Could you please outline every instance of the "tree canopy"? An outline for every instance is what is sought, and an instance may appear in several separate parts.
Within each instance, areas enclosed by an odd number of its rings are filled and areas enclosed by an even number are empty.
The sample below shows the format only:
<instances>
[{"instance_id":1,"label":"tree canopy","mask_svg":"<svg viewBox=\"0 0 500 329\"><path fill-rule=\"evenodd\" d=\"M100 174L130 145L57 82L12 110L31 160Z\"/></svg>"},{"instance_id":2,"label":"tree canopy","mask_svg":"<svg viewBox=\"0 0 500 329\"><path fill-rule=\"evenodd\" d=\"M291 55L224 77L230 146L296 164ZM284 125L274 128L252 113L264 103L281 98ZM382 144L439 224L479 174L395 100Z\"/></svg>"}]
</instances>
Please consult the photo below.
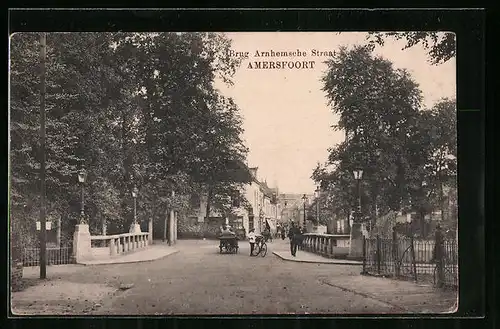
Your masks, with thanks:
<instances>
[{"instance_id":1,"label":"tree canopy","mask_svg":"<svg viewBox=\"0 0 500 329\"><path fill-rule=\"evenodd\" d=\"M367 39L371 45L384 45L386 39L391 38L398 40L405 40L406 43L403 49L407 49L417 45L423 46L427 53L429 58L429 62L435 65L438 65L446 62L456 56L456 37L454 33L448 32L434 32L420 31L418 32L370 32Z\"/></svg>"},{"instance_id":2,"label":"tree canopy","mask_svg":"<svg viewBox=\"0 0 500 329\"><path fill-rule=\"evenodd\" d=\"M436 192L443 182L448 181L456 174L456 155L455 100L442 99L431 109L424 109L422 103L422 94L418 85L407 71L394 68L391 62L373 54L370 46L356 46L350 49L344 47L332 58L326 62L328 68L323 79L325 92L333 113L339 116L338 124L332 128L346 131L347 140L328 149L330 153L326 165L318 165L313 172L312 179L321 183L322 187L329 195L330 210L335 214L347 215L357 206L357 196L356 185L353 175L354 169L363 169L363 174L360 184L363 217L375 220L377 213L385 213L391 210L405 210L417 211L424 216L436 205Z\"/></svg>"},{"instance_id":3,"label":"tree canopy","mask_svg":"<svg viewBox=\"0 0 500 329\"><path fill-rule=\"evenodd\" d=\"M77 219L79 206L79 198L76 174L80 168L86 168L88 175L85 185L86 211L90 219L91 230L97 230L103 219L108 222L110 231L122 232L132 220L132 200L130 192L134 185L139 188L138 209L140 218L158 218L173 207L179 210L187 208L190 194L204 192L210 186L221 184L218 179L227 169L227 163L233 161L245 161L247 150L241 137L242 130L238 107L232 100L221 95L213 83L217 78L229 83L240 62L226 55L231 43L224 35L213 33L52 33L47 35L46 84L47 88L46 101L47 131L46 152L47 202L50 210L62 216L66 230L70 232ZM39 183L39 80L37 68L40 64L39 51L39 35L35 33L14 34L11 39L11 132L10 136L11 217L27 228L34 225L33 214L38 213ZM240 183L234 179L228 179L225 189L218 188L216 193L229 195Z\"/></svg>"}]
</instances>

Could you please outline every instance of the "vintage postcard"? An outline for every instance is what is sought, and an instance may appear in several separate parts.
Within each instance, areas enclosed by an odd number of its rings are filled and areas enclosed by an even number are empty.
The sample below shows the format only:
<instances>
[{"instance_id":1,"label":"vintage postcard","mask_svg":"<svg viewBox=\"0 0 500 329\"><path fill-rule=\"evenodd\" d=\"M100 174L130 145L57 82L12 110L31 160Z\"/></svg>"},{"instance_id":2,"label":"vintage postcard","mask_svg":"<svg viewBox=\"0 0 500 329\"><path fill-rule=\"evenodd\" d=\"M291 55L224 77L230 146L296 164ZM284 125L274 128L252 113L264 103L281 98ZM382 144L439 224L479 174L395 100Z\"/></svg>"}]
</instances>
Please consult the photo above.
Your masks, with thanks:
<instances>
[{"instance_id":1,"label":"vintage postcard","mask_svg":"<svg viewBox=\"0 0 500 329\"><path fill-rule=\"evenodd\" d=\"M318 314L322 315L454 313L458 306L457 159L455 34L443 32L376 32L90 33L17 33L10 36L10 82L9 132L11 260L10 265L11 308L13 315L131 315Z\"/></svg>"}]
</instances>

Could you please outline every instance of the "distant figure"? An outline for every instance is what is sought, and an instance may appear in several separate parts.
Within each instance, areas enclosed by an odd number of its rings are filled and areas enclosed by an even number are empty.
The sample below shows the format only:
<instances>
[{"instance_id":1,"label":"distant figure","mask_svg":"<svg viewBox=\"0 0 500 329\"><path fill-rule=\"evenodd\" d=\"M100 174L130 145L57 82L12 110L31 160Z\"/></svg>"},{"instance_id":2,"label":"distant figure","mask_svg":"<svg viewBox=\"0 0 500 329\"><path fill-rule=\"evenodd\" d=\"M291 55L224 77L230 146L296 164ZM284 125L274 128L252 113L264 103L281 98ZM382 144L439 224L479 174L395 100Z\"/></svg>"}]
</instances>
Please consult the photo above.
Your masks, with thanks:
<instances>
[{"instance_id":1,"label":"distant figure","mask_svg":"<svg viewBox=\"0 0 500 329\"><path fill-rule=\"evenodd\" d=\"M295 257L296 255L297 248L301 239L301 233L299 229L294 225L296 224L292 222L288 235L290 239L290 245L291 255Z\"/></svg>"},{"instance_id":2,"label":"distant figure","mask_svg":"<svg viewBox=\"0 0 500 329\"><path fill-rule=\"evenodd\" d=\"M301 226L300 225L299 230L300 233L297 238L297 243L299 250L302 250L303 235L305 232L305 228L304 228Z\"/></svg>"},{"instance_id":3,"label":"distant figure","mask_svg":"<svg viewBox=\"0 0 500 329\"><path fill-rule=\"evenodd\" d=\"M286 230L283 226L281 229L281 236L282 240L284 240L286 236Z\"/></svg>"},{"instance_id":4,"label":"distant figure","mask_svg":"<svg viewBox=\"0 0 500 329\"><path fill-rule=\"evenodd\" d=\"M256 238L255 229L253 228L249 230L248 238L250 246L250 256L253 256L253 253L255 245Z\"/></svg>"}]
</instances>

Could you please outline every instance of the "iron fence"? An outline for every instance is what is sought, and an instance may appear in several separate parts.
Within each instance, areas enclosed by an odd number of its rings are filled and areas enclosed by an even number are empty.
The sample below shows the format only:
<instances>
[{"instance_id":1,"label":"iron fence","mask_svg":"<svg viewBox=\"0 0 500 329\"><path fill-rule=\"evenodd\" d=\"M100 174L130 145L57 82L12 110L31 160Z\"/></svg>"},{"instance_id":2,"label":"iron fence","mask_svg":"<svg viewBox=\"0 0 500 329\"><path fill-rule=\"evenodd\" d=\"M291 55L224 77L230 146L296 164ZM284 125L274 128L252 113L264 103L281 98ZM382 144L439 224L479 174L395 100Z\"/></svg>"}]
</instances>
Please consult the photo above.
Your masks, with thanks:
<instances>
[{"instance_id":1,"label":"iron fence","mask_svg":"<svg viewBox=\"0 0 500 329\"><path fill-rule=\"evenodd\" d=\"M74 261L72 246L68 245L69 246L53 247L47 247L47 265L56 265L71 264L75 263L75 259ZM40 247L32 247L30 248L23 248L23 267L36 266L40 265Z\"/></svg>"},{"instance_id":2,"label":"iron fence","mask_svg":"<svg viewBox=\"0 0 500 329\"><path fill-rule=\"evenodd\" d=\"M428 282L440 287L446 286L451 287L458 287L458 251L456 240L444 240L440 230L436 230L436 235L433 240L414 239L413 237L399 237L394 230L392 239L376 237L364 239L363 254L363 272L367 274L372 274L412 280L420 282Z\"/></svg>"}]
</instances>

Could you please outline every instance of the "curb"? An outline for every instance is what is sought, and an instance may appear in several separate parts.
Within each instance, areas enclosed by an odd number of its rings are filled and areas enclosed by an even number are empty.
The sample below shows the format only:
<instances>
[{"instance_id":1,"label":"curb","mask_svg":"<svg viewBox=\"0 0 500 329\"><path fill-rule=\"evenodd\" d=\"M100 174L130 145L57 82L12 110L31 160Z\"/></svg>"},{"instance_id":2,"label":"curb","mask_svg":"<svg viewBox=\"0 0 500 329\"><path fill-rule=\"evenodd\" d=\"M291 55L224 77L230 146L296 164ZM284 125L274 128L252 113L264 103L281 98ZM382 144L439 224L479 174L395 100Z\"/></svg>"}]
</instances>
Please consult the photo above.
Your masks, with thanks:
<instances>
[{"instance_id":1,"label":"curb","mask_svg":"<svg viewBox=\"0 0 500 329\"><path fill-rule=\"evenodd\" d=\"M150 262L166 258L179 252L181 250L176 250L166 255L158 257L159 258L140 260L123 261L117 262L99 263L95 264L85 263L77 263L77 265L88 266L92 266L111 265L115 265L126 264L137 263Z\"/></svg>"},{"instance_id":2,"label":"curb","mask_svg":"<svg viewBox=\"0 0 500 329\"><path fill-rule=\"evenodd\" d=\"M354 263L342 261L335 262L317 261L302 260L286 258L280 255L276 252L272 253L281 259L286 261L302 263L318 264L335 265L345 265L358 266L362 266L362 263Z\"/></svg>"}]
</instances>

